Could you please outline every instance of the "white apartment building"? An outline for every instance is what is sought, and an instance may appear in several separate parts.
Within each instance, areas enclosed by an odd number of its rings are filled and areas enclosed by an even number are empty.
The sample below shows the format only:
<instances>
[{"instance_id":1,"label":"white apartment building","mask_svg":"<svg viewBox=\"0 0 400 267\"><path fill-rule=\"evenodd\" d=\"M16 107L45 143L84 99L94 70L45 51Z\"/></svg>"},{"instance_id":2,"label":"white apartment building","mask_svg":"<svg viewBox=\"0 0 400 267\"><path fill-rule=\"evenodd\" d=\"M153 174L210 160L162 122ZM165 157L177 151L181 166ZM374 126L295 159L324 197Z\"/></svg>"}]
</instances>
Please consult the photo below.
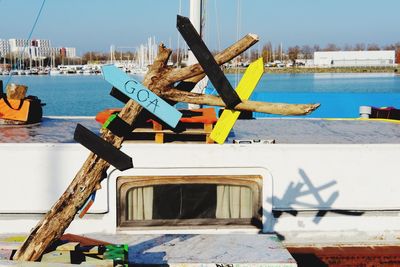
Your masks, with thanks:
<instances>
[{"instance_id":1,"label":"white apartment building","mask_svg":"<svg viewBox=\"0 0 400 267\"><path fill-rule=\"evenodd\" d=\"M43 39L39 39L37 40L33 40L31 41L35 41L37 42L37 46L39 47L46 48L50 48L51 46L50 40Z\"/></svg>"},{"instance_id":2,"label":"white apartment building","mask_svg":"<svg viewBox=\"0 0 400 267\"><path fill-rule=\"evenodd\" d=\"M13 39L3 40L0 39L0 56L7 53L13 53L17 57L30 58L34 60L39 59L48 58L54 56L60 55L60 50L65 49L65 56L68 58L72 58L76 57L76 48L72 47L60 48L55 48L51 46L50 40L44 39L34 39L30 40L24 39L17 39Z\"/></svg>"},{"instance_id":3,"label":"white apartment building","mask_svg":"<svg viewBox=\"0 0 400 267\"><path fill-rule=\"evenodd\" d=\"M38 59L42 58L51 57L53 49L49 47L37 47L31 46L30 48L30 52L29 52L32 59Z\"/></svg>"},{"instance_id":4,"label":"white apartment building","mask_svg":"<svg viewBox=\"0 0 400 267\"><path fill-rule=\"evenodd\" d=\"M15 54L17 55L21 55L24 57L29 57L29 40L25 39L10 39L8 40L10 48L10 52Z\"/></svg>"},{"instance_id":5,"label":"white apartment building","mask_svg":"<svg viewBox=\"0 0 400 267\"><path fill-rule=\"evenodd\" d=\"M41 58L50 56L50 41L48 40L37 40L17 39L10 39L8 40L10 47L10 51L19 57L19 56L26 57L30 57L33 59Z\"/></svg>"},{"instance_id":6,"label":"white apartment building","mask_svg":"<svg viewBox=\"0 0 400 267\"><path fill-rule=\"evenodd\" d=\"M65 47L66 51L66 57L69 58L75 58L76 56L76 48L72 47Z\"/></svg>"},{"instance_id":7,"label":"white apartment building","mask_svg":"<svg viewBox=\"0 0 400 267\"><path fill-rule=\"evenodd\" d=\"M395 50L383 50L381 51L324 51L314 52L314 66L321 67L342 67L365 66L394 66L395 62Z\"/></svg>"},{"instance_id":8,"label":"white apartment building","mask_svg":"<svg viewBox=\"0 0 400 267\"><path fill-rule=\"evenodd\" d=\"M8 40L4 40L0 39L0 57L4 57L5 56L9 53L10 53L10 46Z\"/></svg>"}]
</instances>

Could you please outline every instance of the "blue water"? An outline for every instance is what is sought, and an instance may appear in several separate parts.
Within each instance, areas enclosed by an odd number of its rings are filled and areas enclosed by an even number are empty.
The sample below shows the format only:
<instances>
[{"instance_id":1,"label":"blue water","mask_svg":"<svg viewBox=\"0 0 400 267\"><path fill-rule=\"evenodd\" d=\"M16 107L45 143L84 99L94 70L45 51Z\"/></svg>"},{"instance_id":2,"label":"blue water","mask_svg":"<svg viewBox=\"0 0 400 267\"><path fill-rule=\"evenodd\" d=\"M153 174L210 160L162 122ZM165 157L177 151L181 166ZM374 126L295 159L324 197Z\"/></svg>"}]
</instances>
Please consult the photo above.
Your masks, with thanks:
<instances>
[{"instance_id":1,"label":"blue water","mask_svg":"<svg viewBox=\"0 0 400 267\"><path fill-rule=\"evenodd\" d=\"M308 103L320 103L321 107L306 117L321 118L348 118L359 117L359 106L365 105L378 107L389 106L394 106L400 108L400 76L393 74L352 74L348 73L344 74L264 74L250 99L257 101L275 102L299 104ZM241 80L230 74L228 78L234 86L236 80ZM256 113L255 117L277 117L274 115ZM208 92L216 92L212 87Z\"/></svg>"},{"instance_id":2,"label":"blue water","mask_svg":"<svg viewBox=\"0 0 400 267\"><path fill-rule=\"evenodd\" d=\"M380 106L394 106L400 108L400 76L392 74L264 74L251 98L250 99L260 101L294 103L321 103L321 107L307 117L341 117L345 118L358 117L358 109L360 105ZM38 96L45 103L44 114L48 116L93 116L103 109L113 107L119 107L123 105L108 94L112 86L104 81L101 76L14 76L11 82L24 84L28 86L28 94ZM237 78L233 75L226 75L234 88ZM258 117L273 116L265 114L255 114ZM207 93L215 91L210 84ZM0 75L0 79L6 80L8 78ZM140 77L135 77L140 81Z\"/></svg>"},{"instance_id":3,"label":"blue water","mask_svg":"<svg viewBox=\"0 0 400 267\"><path fill-rule=\"evenodd\" d=\"M88 76L72 75L70 76L13 76L11 82L20 84L24 84L28 86L28 94L37 96L46 104L43 111L45 116L93 116L103 109L122 106L121 102L110 96L109 93L112 87L109 83L102 79L102 76L98 75Z\"/></svg>"}]
</instances>

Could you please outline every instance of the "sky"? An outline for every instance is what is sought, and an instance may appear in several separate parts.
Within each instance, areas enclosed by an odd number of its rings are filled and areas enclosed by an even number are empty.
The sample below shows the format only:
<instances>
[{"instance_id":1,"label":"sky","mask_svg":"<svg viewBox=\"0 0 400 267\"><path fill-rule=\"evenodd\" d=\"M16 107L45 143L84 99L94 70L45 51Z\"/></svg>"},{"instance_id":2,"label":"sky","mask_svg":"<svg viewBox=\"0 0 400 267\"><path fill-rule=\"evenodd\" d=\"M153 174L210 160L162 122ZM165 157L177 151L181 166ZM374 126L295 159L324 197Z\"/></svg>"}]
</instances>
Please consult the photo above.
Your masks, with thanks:
<instances>
[{"instance_id":1,"label":"sky","mask_svg":"<svg viewBox=\"0 0 400 267\"><path fill-rule=\"evenodd\" d=\"M257 48L270 41L274 46L282 43L284 48L295 45L312 45L317 44L323 47L330 42L341 46L359 43L383 45L400 42L400 0L206 0L206 13L205 41L211 50L225 48L247 33L255 33L261 38ZM155 36L157 43L162 42L168 46L177 47L179 34L176 28L176 16L180 10L182 15L189 16L189 0L46 0L43 10L32 36L37 39L50 39L53 46L77 47L78 56L87 51L109 51L110 45L118 47L135 47L147 42L148 37ZM27 38L31 29L43 0L0 0L0 39L19 38Z\"/></svg>"}]
</instances>

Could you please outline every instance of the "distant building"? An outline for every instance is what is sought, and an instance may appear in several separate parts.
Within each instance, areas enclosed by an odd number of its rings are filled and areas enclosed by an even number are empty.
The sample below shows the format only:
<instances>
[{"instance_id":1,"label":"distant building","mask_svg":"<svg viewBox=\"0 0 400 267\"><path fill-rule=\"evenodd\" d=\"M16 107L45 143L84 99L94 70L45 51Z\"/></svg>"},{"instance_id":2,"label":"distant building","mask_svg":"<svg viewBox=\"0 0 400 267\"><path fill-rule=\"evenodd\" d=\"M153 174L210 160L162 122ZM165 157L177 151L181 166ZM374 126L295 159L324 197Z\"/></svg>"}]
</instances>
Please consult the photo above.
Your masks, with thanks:
<instances>
[{"instance_id":1,"label":"distant building","mask_svg":"<svg viewBox=\"0 0 400 267\"><path fill-rule=\"evenodd\" d=\"M10 52L15 54L18 56L22 55L24 57L31 57L32 59L45 58L51 56L51 49L50 40L44 40L40 39L36 40L18 39L9 39Z\"/></svg>"},{"instance_id":2,"label":"distant building","mask_svg":"<svg viewBox=\"0 0 400 267\"><path fill-rule=\"evenodd\" d=\"M63 47L58 51L60 51L60 55L65 58L75 58L76 56L76 48L70 47Z\"/></svg>"},{"instance_id":3,"label":"distant building","mask_svg":"<svg viewBox=\"0 0 400 267\"><path fill-rule=\"evenodd\" d=\"M51 48L47 48L31 46L29 49L30 56L34 59L46 58L51 56Z\"/></svg>"},{"instance_id":4,"label":"distant building","mask_svg":"<svg viewBox=\"0 0 400 267\"><path fill-rule=\"evenodd\" d=\"M10 46L8 40L4 40L0 39L0 57L5 57L9 52L10 54Z\"/></svg>"},{"instance_id":5,"label":"distant building","mask_svg":"<svg viewBox=\"0 0 400 267\"><path fill-rule=\"evenodd\" d=\"M31 40L31 43L30 52L33 59L38 58L43 58L50 57L52 54L52 50L50 40L40 39L36 40Z\"/></svg>"},{"instance_id":6,"label":"distant building","mask_svg":"<svg viewBox=\"0 0 400 267\"><path fill-rule=\"evenodd\" d=\"M0 38L0 57L9 53L13 53L16 57L29 58L36 60L36 59L40 59L53 57L61 54L65 57L70 58L76 57L76 48L71 47L63 48L56 48L51 46L50 40L44 39L34 39L30 40L24 39L20 39L12 38L14 39L2 40Z\"/></svg>"},{"instance_id":7,"label":"distant building","mask_svg":"<svg viewBox=\"0 0 400 267\"><path fill-rule=\"evenodd\" d=\"M10 39L8 40L10 48L10 52L15 54L17 55L21 55L24 57L28 57L29 55L29 50L30 44L29 40L25 39Z\"/></svg>"},{"instance_id":8,"label":"distant building","mask_svg":"<svg viewBox=\"0 0 400 267\"><path fill-rule=\"evenodd\" d=\"M66 57L69 58L75 58L76 56L76 48L72 47L65 47L66 53Z\"/></svg>"},{"instance_id":9,"label":"distant building","mask_svg":"<svg viewBox=\"0 0 400 267\"><path fill-rule=\"evenodd\" d=\"M54 56L59 56L60 54L60 49L58 48L52 47L50 48L51 56L56 57Z\"/></svg>"},{"instance_id":10,"label":"distant building","mask_svg":"<svg viewBox=\"0 0 400 267\"><path fill-rule=\"evenodd\" d=\"M395 63L395 51L390 51L384 50L382 51L326 51L314 52L314 65L318 67L344 67L367 66L393 66Z\"/></svg>"},{"instance_id":11,"label":"distant building","mask_svg":"<svg viewBox=\"0 0 400 267\"><path fill-rule=\"evenodd\" d=\"M33 43L34 41L37 45L35 46L45 48L50 48L51 46L50 40L43 39L40 39L36 40L32 40Z\"/></svg>"}]
</instances>

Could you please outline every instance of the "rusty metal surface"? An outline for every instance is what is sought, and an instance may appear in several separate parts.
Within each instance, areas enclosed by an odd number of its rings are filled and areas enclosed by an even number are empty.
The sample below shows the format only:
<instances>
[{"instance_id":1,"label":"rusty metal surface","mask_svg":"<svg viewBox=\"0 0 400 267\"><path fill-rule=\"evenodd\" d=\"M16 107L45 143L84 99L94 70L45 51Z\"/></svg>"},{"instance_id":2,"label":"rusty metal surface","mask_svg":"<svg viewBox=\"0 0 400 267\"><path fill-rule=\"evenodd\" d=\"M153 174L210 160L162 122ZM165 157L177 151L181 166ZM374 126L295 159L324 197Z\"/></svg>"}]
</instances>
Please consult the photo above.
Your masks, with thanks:
<instances>
[{"instance_id":1,"label":"rusty metal surface","mask_svg":"<svg viewBox=\"0 0 400 267\"><path fill-rule=\"evenodd\" d=\"M400 266L400 246L370 246L356 247L358 246L342 247L304 247L288 248L289 251L297 261L299 267L308 266L331 266L329 267L350 266Z\"/></svg>"}]
</instances>

